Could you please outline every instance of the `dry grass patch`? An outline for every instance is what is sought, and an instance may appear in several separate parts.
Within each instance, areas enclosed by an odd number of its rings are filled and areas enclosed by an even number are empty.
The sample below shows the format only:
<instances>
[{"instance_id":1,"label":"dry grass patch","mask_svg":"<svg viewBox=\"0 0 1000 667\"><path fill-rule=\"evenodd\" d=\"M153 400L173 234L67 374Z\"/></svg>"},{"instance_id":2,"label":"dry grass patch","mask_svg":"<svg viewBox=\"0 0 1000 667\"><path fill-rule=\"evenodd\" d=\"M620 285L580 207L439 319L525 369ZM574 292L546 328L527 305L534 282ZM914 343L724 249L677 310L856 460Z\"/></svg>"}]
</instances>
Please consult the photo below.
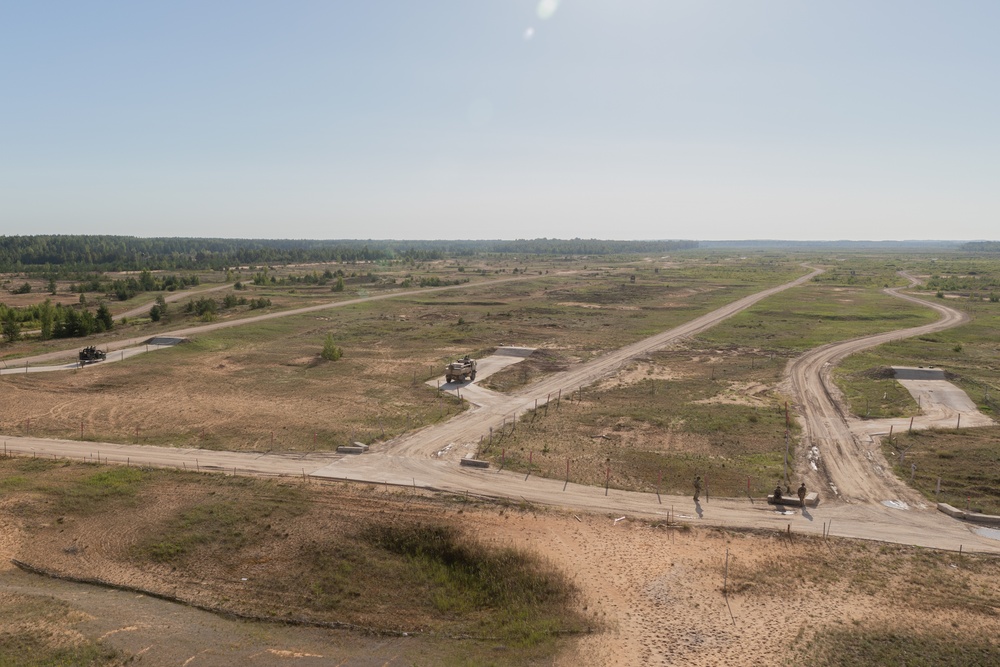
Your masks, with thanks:
<instances>
[{"instance_id":1,"label":"dry grass patch","mask_svg":"<svg viewBox=\"0 0 1000 667\"><path fill-rule=\"evenodd\" d=\"M86 617L65 603L37 595L29 595L0 591L0 619L4 619L0 627L0 664L4 667L23 667L87 665L97 667L124 664L123 655L96 640L86 637L74 628Z\"/></svg>"},{"instance_id":2,"label":"dry grass patch","mask_svg":"<svg viewBox=\"0 0 1000 667\"><path fill-rule=\"evenodd\" d=\"M36 470L32 477L33 491L22 491L29 528L17 557L36 566L73 576L138 587L215 609L282 620L346 624L378 633L471 637L474 641L454 644L447 653L479 664L498 642L507 648L494 664L523 664L552 654L564 635L586 631L589 625L577 614L576 588L545 559L519 548L483 542L464 526L475 519L476 504L426 498L370 487L321 486L158 470L135 471L143 476L126 503L113 491L92 498L87 509L69 513L59 506L59 499L99 482L102 488L116 488L109 478L130 469L76 464ZM0 481L22 476L18 467L31 459L0 461Z\"/></svg>"},{"instance_id":3,"label":"dry grass patch","mask_svg":"<svg viewBox=\"0 0 1000 667\"><path fill-rule=\"evenodd\" d=\"M685 494L691 492L691 481L696 474L708 477L710 494L732 496L746 494L748 476L753 494L767 493L782 473L785 421L784 401L773 389L781 376L784 360L737 348L701 350L681 347L652 354L648 359L634 363L614 377L580 391L563 394L562 399L523 416L515 427L494 434L493 445L486 445L480 454L505 467L562 479L566 477L566 462L570 460L569 481L604 486L610 465L610 486L615 488Z\"/></svg>"},{"instance_id":4,"label":"dry grass patch","mask_svg":"<svg viewBox=\"0 0 1000 667\"><path fill-rule=\"evenodd\" d=\"M997 446L1000 427L985 427L972 429L915 431L911 433L902 432L890 441L883 439L883 453L901 479L909 480L913 473L912 486L933 502L944 502L960 508L991 514L1000 514L1000 450ZM937 494L937 484L940 477L942 490ZM911 468L911 464L916 466L915 474Z\"/></svg>"}]
</instances>

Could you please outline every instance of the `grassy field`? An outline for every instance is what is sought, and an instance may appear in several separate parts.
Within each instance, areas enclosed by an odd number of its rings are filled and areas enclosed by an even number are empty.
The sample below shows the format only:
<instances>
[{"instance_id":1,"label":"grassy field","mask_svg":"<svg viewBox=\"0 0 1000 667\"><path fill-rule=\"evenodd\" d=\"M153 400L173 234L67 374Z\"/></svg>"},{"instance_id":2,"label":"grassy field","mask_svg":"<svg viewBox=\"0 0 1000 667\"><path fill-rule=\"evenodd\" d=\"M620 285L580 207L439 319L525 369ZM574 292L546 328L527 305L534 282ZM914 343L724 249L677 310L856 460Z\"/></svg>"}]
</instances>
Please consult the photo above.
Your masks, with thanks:
<instances>
[{"instance_id":1,"label":"grassy field","mask_svg":"<svg viewBox=\"0 0 1000 667\"><path fill-rule=\"evenodd\" d=\"M563 479L569 458L570 481L634 490L689 494L695 473L707 477L710 492L725 496L767 494L784 475L785 425L784 405L787 398L776 392L786 361L794 355L821 344L934 321L934 312L884 294L880 285L855 287L826 280L779 293L672 350L657 353L625 370L617 378L568 397L558 409L524 418L524 428L509 434L482 453L499 465ZM486 385L499 390L517 387L546 372L566 366L567 358L549 350L488 379ZM892 276L876 272L880 284ZM852 277L848 269L841 277L843 283ZM796 426L791 427L793 447Z\"/></svg>"},{"instance_id":2,"label":"grassy field","mask_svg":"<svg viewBox=\"0 0 1000 667\"><path fill-rule=\"evenodd\" d=\"M439 501L365 487L344 492L330 487L160 470L145 470L22 459L0 459L0 490L21 497L18 513L36 527L27 560L53 558L57 569L74 573L76 549L53 549L47 544L85 541L89 564L78 576L101 577L100 561L106 561L117 578L140 577L154 592L185 591L182 598L199 605L280 620L347 623L376 632L406 633L418 637L468 637L467 641L450 644L438 664L532 664L550 657L567 635L586 631L592 623L579 614L575 589L568 578L532 554L508 545L481 542L464 525L461 514L477 505L449 499ZM0 642L0 665L5 653L27 644L22 632ZM90 640L75 648L73 655L102 655L105 649ZM48 613L14 605L38 623ZM496 654L495 645L503 644L503 654ZM109 520L119 528L108 532Z\"/></svg>"},{"instance_id":3,"label":"grassy field","mask_svg":"<svg viewBox=\"0 0 1000 667\"><path fill-rule=\"evenodd\" d=\"M916 415L920 410L912 398L891 376L889 366L934 366L944 369L948 379L967 392L982 413L997 419L1000 415L1000 347L997 342L997 333L1000 329L1000 303L990 299L992 287L1000 278L1000 259L953 258L936 261L914 261L908 270L924 279L928 300L943 300L949 305L965 311L973 318L968 324L938 333L892 342L846 358L835 371L834 377L855 414L872 418ZM910 463L917 463L915 487L931 499L938 477L942 478L942 500L961 507L971 504L993 512L1000 511L995 489L995 457L996 429L976 428L955 433L935 432L899 436L896 445L886 445L887 457L897 463L897 474L903 479L910 479ZM905 449L914 444L904 464L899 464L898 449Z\"/></svg>"},{"instance_id":4,"label":"grassy field","mask_svg":"<svg viewBox=\"0 0 1000 667\"><path fill-rule=\"evenodd\" d=\"M913 366L936 366L944 369L949 379L966 391L984 413L991 415L999 415L997 402L1000 398L1000 356L996 333L1000 328L1000 304L987 301L949 299L948 304L966 311L973 319L965 325L937 333L893 342L850 357L842 362L834 376L851 403L852 410L857 414L865 415L864 401L874 404L873 397L882 395L893 382L885 382L884 369L892 365ZM900 396L896 409L900 415L914 414L918 407L908 396ZM875 417L893 412L872 409L871 416Z\"/></svg>"},{"instance_id":5,"label":"grassy field","mask_svg":"<svg viewBox=\"0 0 1000 667\"><path fill-rule=\"evenodd\" d=\"M830 284L823 274L808 285L786 291L770 298L700 335L699 339L716 345L735 344L762 350L786 352L802 352L826 343L875 334L885 331L922 325L935 321L937 317L933 311L885 294L877 287L856 287Z\"/></svg>"},{"instance_id":6,"label":"grassy field","mask_svg":"<svg viewBox=\"0 0 1000 667\"><path fill-rule=\"evenodd\" d=\"M82 372L4 377L2 381L12 408L0 424L8 432L63 438L230 449L328 450L350 441L376 442L453 416L463 406L422 383L440 374L446 361L466 353L483 356L502 343L545 348L567 362L585 359L674 325L758 289L801 274L801 267L753 259L654 263L634 258L616 266L565 263L577 273L557 276L553 265L517 269L520 281L453 291L427 293L324 311L198 335L193 342L112 365L91 367ZM321 361L319 354L328 333L345 354L338 362ZM446 280L470 274L456 266L441 266L439 272ZM513 275L513 267L496 267L491 275Z\"/></svg>"},{"instance_id":7,"label":"grassy field","mask_svg":"<svg viewBox=\"0 0 1000 667\"><path fill-rule=\"evenodd\" d=\"M492 446L485 446L480 454L507 468L563 479L569 462L569 481L633 490L687 494L697 473L707 478L709 493L728 496L746 495L748 477L752 494L766 494L783 474L785 416L783 400L773 390L784 365L784 359L741 354L739 348L701 350L684 347L658 352L632 364L615 378L570 394L521 418L516 428L497 435Z\"/></svg>"},{"instance_id":8,"label":"grassy field","mask_svg":"<svg viewBox=\"0 0 1000 667\"><path fill-rule=\"evenodd\" d=\"M892 442L883 441L883 449L887 460L892 462L897 475L902 479L908 480L912 477L911 485L931 501L948 503L956 507L991 514L1000 514L1000 450L997 446L1000 427L986 427L973 429L916 431L894 435ZM941 481L940 494L936 491L939 477ZM910 466L916 465L915 472Z\"/></svg>"}]
</instances>

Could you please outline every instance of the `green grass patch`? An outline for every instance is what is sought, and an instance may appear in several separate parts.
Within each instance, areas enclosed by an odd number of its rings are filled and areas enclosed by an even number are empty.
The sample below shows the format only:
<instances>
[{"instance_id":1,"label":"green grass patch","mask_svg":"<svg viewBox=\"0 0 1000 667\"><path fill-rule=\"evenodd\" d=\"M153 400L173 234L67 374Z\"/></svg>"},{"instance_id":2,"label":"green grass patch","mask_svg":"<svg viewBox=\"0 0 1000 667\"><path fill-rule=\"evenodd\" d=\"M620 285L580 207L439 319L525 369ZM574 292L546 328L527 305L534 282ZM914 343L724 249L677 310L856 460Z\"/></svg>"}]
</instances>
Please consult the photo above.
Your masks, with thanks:
<instances>
[{"instance_id":1,"label":"green grass patch","mask_svg":"<svg viewBox=\"0 0 1000 667\"><path fill-rule=\"evenodd\" d=\"M938 317L934 311L886 294L876 287L842 287L834 285L813 283L781 292L699 335L699 339L712 344L735 344L769 350L802 351L830 342L854 338L891 330L917 326L935 321Z\"/></svg>"},{"instance_id":2,"label":"green grass patch","mask_svg":"<svg viewBox=\"0 0 1000 667\"><path fill-rule=\"evenodd\" d=\"M87 640L71 646L52 645L34 631L11 632L0 629L0 667L78 667L82 665L93 667L122 664L122 656L118 651L94 641Z\"/></svg>"},{"instance_id":3,"label":"green grass patch","mask_svg":"<svg viewBox=\"0 0 1000 667\"><path fill-rule=\"evenodd\" d=\"M575 610L576 590L567 578L544 560L519 549L483 543L455 524L435 519L440 507L409 507L416 517L401 513L391 499L380 498L362 515L354 510L342 519L336 508L342 503L366 503L364 497L330 498L325 490L314 491L249 479L208 491L201 483L178 489L194 500L173 517L149 528L130 556L139 567L164 566L187 577L226 580L248 575L235 603L222 596L221 603L303 618L344 621L372 627L421 631L443 636L468 635L504 644L505 653L494 656L476 642L453 654L479 656L468 664L524 664L553 654L564 635L588 630L587 620Z\"/></svg>"},{"instance_id":4,"label":"green grass patch","mask_svg":"<svg viewBox=\"0 0 1000 667\"><path fill-rule=\"evenodd\" d=\"M852 413L861 417L875 419L894 417L906 417L919 415L919 407L913 397L901 384L896 381L894 373L889 365L882 365L883 359L876 355L860 353L850 357L834 370L833 374L836 384L840 387Z\"/></svg>"},{"instance_id":5,"label":"green grass patch","mask_svg":"<svg viewBox=\"0 0 1000 667\"><path fill-rule=\"evenodd\" d=\"M308 500L300 488L275 483L257 482L251 494L239 493L247 483L235 481L211 492L207 499L186 509L157 530L152 530L134 550L135 557L161 563L179 563L189 557L202 555L206 552L234 553L253 545L261 544L280 535L279 528L281 523L304 513L308 508Z\"/></svg>"},{"instance_id":6,"label":"green grass patch","mask_svg":"<svg viewBox=\"0 0 1000 667\"><path fill-rule=\"evenodd\" d=\"M435 625L480 636L498 637L518 648L531 648L550 641L556 634L584 630L583 620L566 611L576 594L568 579L530 553L508 547L488 547L469 537L456 527L440 523L398 519L392 522L375 522L362 527L354 538L320 546L310 558L311 603L324 610L349 610L363 604L378 603L378 598L396 595L393 591L379 591L381 581L392 580L396 589L409 591L410 604L436 619Z\"/></svg>"},{"instance_id":7,"label":"green grass patch","mask_svg":"<svg viewBox=\"0 0 1000 667\"><path fill-rule=\"evenodd\" d=\"M877 385L882 378L877 375L878 369L890 366L934 366L946 370L948 379L966 391L983 413L1000 416L1000 359L997 355L996 333L1000 328L1000 304L981 299L963 298L947 300L948 305L964 310L971 316L971 321L962 326L931 334L892 342L852 356L843 361L835 374L835 380L852 402L852 408L856 414L864 414L857 398L863 403L866 397L871 406L874 396L879 396L886 391ZM903 415L912 414L917 407L912 405L901 407ZM1000 273L1000 261L994 269ZM872 417L878 416L873 410Z\"/></svg>"},{"instance_id":8,"label":"green grass patch","mask_svg":"<svg viewBox=\"0 0 1000 667\"><path fill-rule=\"evenodd\" d=\"M944 502L963 509L967 508L989 514L1000 514L1000 450L997 446L1000 426L970 429L917 431L895 435L892 442L883 441L883 452L901 479L910 480L912 464L917 466L911 485L931 501ZM938 477L941 479L941 493L936 493ZM899 456L905 449L905 459Z\"/></svg>"},{"instance_id":9,"label":"green grass patch","mask_svg":"<svg viewBox=\"0 0 1000 667\"><path fill-rule=\"evenodd\" d=\"M806 648L802 663L823 667L856 667L860 665L905 665L909 667L968 667L972 665L1000 665L1000 646L987 637L971 637L884 628L826 628L817 633Z\"/></svg>"},{"instance_id":10,"label":"green grass patch","mask_svg":"<svg viewBox=\"0 0 1000 667\"><path fill-rule=\"evenodd\" d=\"M123 657L119 652L91 639L80 636L72 636L59 630L61 625L68 622L73 610L65 603L48 598L10 593L1 593L0 598L0 641L0 667L73 667L84 665L97 667L122 664Z\"/></svg>"},{"instance_id":11,"label":"green grass patch","mask_svg":"<svg viewBox=\"0 0 1000 667\"><path fill-rule=\"evenodd\" d=\"M707 476L710 494L745 497L749 477L751 494L762 495L771 490L784 471L785 400L768 388L780 379L785 359L746 355L739 349L713 350L677 350L658 352L622 371L622 379L564 394L561 399L522 415L515 429L509 426L494 433L492 445L487 441L479 454L507 468L564 480L568 458L571 482L650 492L659 487L663 493L691 493L694 475ZM792 445L798 427L791 425Z\"/></svg>"},{"instance_id":12,"label":"green grass patch","mask_svg":"<svg viewBox=\"0 0 1000 667\"><path fill-rule=\"evenodd\" d=\"M138 491L147 478L147 474L143 470L136 468L111 467L105 470L92 474L73 484L66 487L59 495L59 502L66 510L81 513L95 511L111 500L133 500Z\"/></svg>"}]
</instances>

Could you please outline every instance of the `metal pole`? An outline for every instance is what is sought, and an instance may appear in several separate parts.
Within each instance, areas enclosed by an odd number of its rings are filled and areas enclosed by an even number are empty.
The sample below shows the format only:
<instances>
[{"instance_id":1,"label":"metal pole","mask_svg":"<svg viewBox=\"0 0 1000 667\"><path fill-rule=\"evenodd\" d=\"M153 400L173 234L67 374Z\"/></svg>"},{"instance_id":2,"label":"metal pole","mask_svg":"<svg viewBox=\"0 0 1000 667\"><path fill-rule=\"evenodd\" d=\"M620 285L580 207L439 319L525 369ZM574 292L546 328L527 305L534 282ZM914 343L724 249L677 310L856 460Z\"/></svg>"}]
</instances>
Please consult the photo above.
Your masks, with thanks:
<instances>
[{"instance_id":1,"label":"metal pole","mask_svg":"<svg viewBox=\"0 0 1000 667\"><path fill-rule=\"evenodd\" d=\"M784 474L786 486L789 484L788 469L789 445L789 432L786 428L785 435L785 442L786 446L784 462Z\"/></svg>"}]
</instances>

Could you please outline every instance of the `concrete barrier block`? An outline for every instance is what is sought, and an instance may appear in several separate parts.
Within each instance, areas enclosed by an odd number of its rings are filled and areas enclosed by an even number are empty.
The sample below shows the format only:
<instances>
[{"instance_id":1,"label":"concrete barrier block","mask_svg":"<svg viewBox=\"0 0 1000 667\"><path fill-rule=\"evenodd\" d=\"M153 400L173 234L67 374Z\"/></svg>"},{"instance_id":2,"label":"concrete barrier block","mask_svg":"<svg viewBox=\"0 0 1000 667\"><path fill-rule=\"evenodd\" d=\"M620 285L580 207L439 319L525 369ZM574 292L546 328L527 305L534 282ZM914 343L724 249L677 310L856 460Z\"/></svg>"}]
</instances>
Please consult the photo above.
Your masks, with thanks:
<instances>
[{"instance_id":1,"label":"concrete barrier block","mask_svg":"<svg viewBox=\"0 0 1000 667\"><path fill-rule=\"evenodd\" d=\"M471 458L462 458L459 465L464 466L482 468L488 468L490 465L488 461L475 459Z\"/></svg>"},{"instance_id":2,"label":"concrete barrier block","mask_svg":"<svg viewBox=\"0 0 1000 667\"><path fill-rule=\"evenodd\" d=\"M937 509L942 512L953 518L960 519L965 519L966 512L945 503L937 503Z\"/></svg>"},{"instance_id":3,"label":"concrete barrier block","mask_svg":"<svg viewBox=\"0 0 1000 667\"><path fill-rule=\"evenodd\" d=\"M797 507L801 506L800 502L797 496L784 496L776 503L775 502L773 495L767 495L767 501L769 504L778 504L784 506ZM804 503L806 507L817 507L819 500L818 492L811 492L806 495Z\"/></svg>"}]
</instances>

